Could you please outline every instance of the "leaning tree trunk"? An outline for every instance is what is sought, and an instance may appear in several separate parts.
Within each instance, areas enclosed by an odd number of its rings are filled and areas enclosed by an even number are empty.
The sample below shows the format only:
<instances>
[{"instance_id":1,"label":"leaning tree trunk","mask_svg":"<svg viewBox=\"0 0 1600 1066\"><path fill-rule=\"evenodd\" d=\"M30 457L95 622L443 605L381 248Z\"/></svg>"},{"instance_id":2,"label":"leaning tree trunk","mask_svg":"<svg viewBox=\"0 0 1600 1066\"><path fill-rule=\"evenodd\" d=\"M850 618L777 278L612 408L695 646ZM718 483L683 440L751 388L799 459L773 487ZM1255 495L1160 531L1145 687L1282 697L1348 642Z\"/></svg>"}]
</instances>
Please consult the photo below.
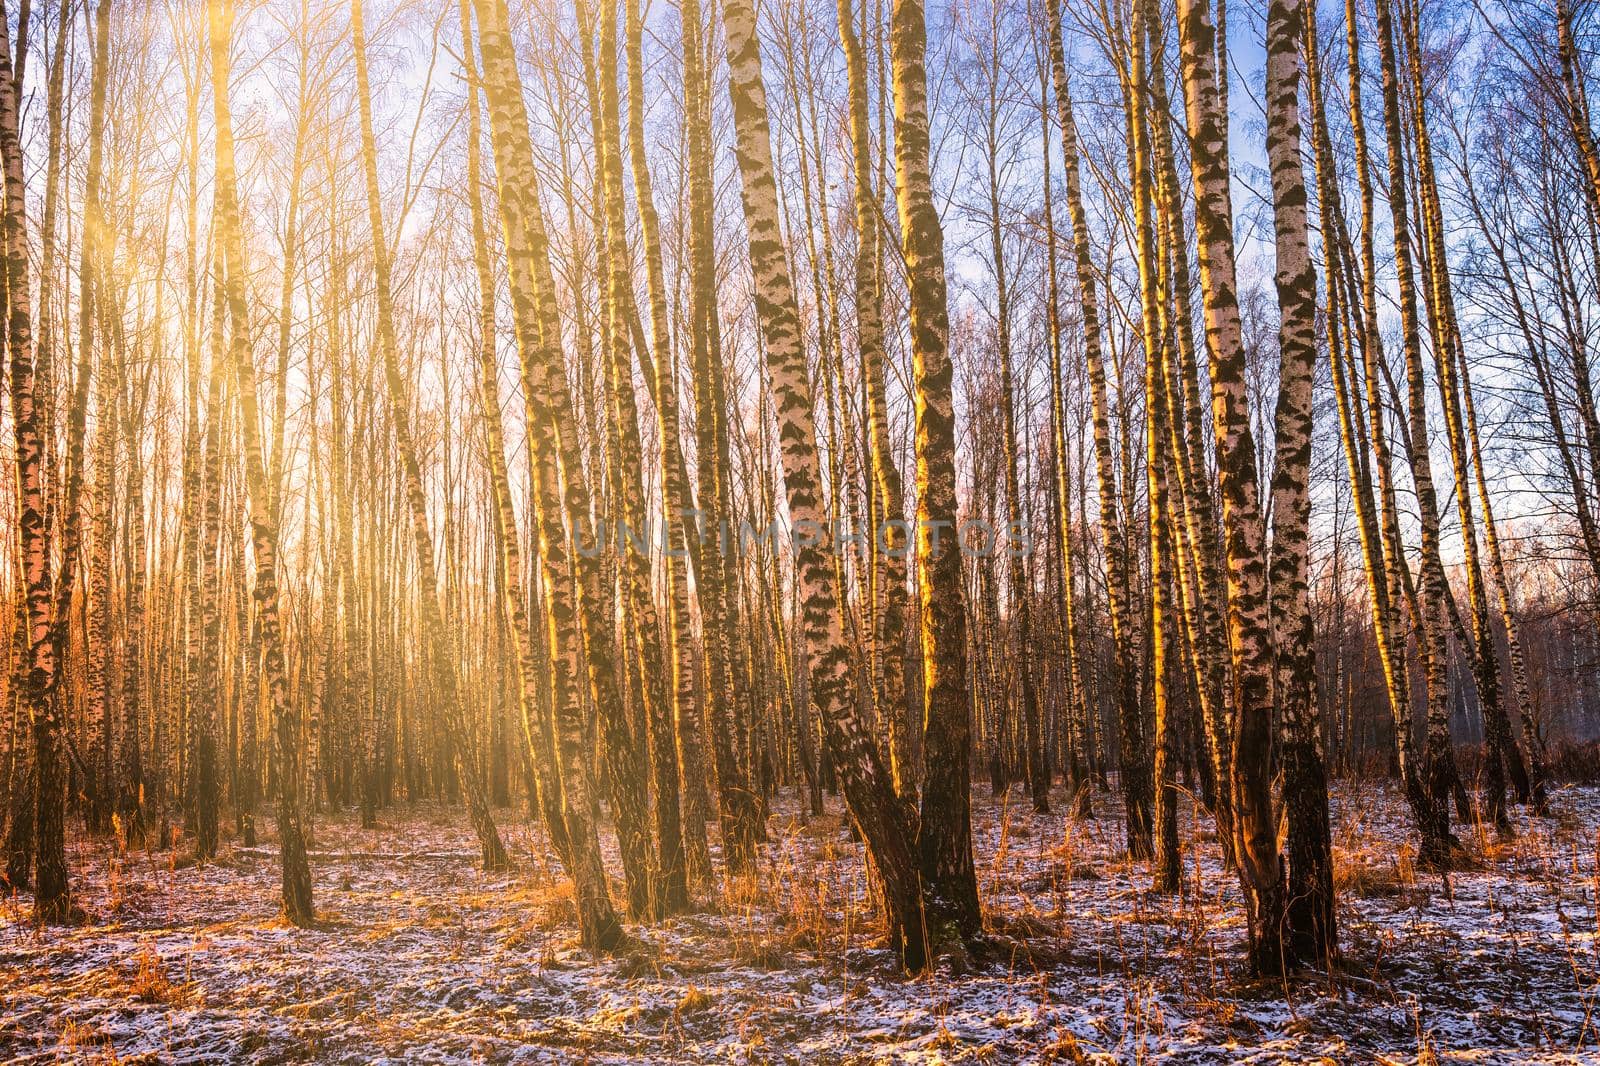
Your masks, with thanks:
<instances>
[{"instance_id":1,"label":"leaning tree trunk","mask_svg":"<svg viewBox=\"0 0 1600 1066\"><path fill-rule=\"evenodd\" d=\"M613 680L596 676L596 651L590 651L586 665L584 611L593 609L594 569L571 552L568 524L589 513L576 441L572 435L572 408L561 365L555 296L520 74L516 67L504 4L497 0L474 0L485 97L489 112L530 443L534 500L544 598L544 618L552 654L551 687L556 720L557 752L563 780L563 815L577 896L582 942L593 951L615 951L626 940L610 896L592 812L594 803L581 681L588 666L591 686L611 684L598 701L601 716L622 713ZM610 638L594 624L587 635L592 645ZM574 568L581 574L578 583L570 580ZM565 487L560 480L563 468L569 474Z\"/></svg>"},{"instance_id":2,"label":"leaning tree trunk","mask_svg":"<svg viewBox=\"0 0 1600 1066\"><path fill-rule=\"evenodd\" d=\"M823 505L811 390L800 340L798 312L781 236L765 91L762 81L755 13L748 0L730 0L724 7L730 83L750 259L755 278L755 299L766 355L772 398L780 423L779 434L789 514L794 529L813 535L797 539L796 577L813 701L817 704L852 815L862 834L882 883L892 942L907 969L921 969L926 959L923 888L912 849L913 828L907 809L900 801L855 703L850 676L850 652L841 627L836 573L826 553L832 549L829 520Z\"/></svg>"},{"instance_id":3,"label":"leaning tree trunk","mask_svg":"<svg viewBox=\"0 0 1600 1066\"><path fill-rule=\"evenodd\" d=\"M621 559L597 541L600 551L579 551L575 561L583 610L580 614L590 689L600 725L604 776L617 828L630 914L639 915L648 910L652 859L647 812L648 805L642 744L627 703L636 695L628 668L635 610L630 596L622 598L622 627L616 627L614 591ZM546 378L559 448L564 504L569 522L592 514L605 522L604 508L591 509L590 480L580 476L575 410L564 373L552 373ZM606 444L612 461L604 481L596 458L591 457L589 478L601 482L601 498L622 496L624 485L638 485L638 475L626 467L619 424L625 417L636 424L636 416L618 410L619 390L606 388ZM614 344L611 291L602 271L600 327L606 381L615 380L618 350ZM549 337L559 337L562 329L553 302L543 295L556 290L547 257L534 264L541 291L541 327ZM591 403L587 351L579 374L588 424L601 424ZM594 218L603 225L605 192L603 178L592 187ZM529 200L531 229L543 230L537 199ZM603 149L606 141L597 121L594 139L597 158L611 154ZM586 81L590 81L591 100L599 95L592 83L592 63L586 62ZM590 439L596 445L602 438L595 432ZM580 20L588 21L580 6Z\"/></svg>"},{"instance_id":4,"label":"leaning tree trunk","mask_svg":"<svg viewBox=\"0 0 1600 1066\"><path fill-rule=\"evenodd\" d=\"M1450 743L1445 600L1449 593L1441 559L1438 509L1429 456L1420 331L1410 229L1395 39L1390 0L1376 0L1377 31L1379 36L1384 119L1389 171L1389 198L1394 231L1395 264L1405 360L1408 401L1405 423L1410 439L1409 460L1418 501L1421 535L1422 583L1418 622L1425 672L1427 699L1427 738L1424 776L1433 801L1429 828L1422 833L1423 860L1436 864L1447 864L1453 839L1449 829L1448 798L1458 779Z\"/></svg>"},{"instance_id":5,"label":"leaning tree trunk","mask_svg":"<svg viewBox=\"0 0 1600 1066\"><path fill-rule=\"evenodd\" d=\"M1144 375L1147 524L1150 579L1147 656L1150 662L1148 693L1154 712L1154 745L1152 753L1154 796L1153 880L1156 890L1174 894L1179 889L1181 873L1177 811L1176 759L1177 755L1176 690L1170 667L1177 634L1177 614L1170 589L1179 581L1173 539L1172 495L1169 491L1169 466L1176 466L1169 444L1174 438L1171 427L1169 331L1166 250L1157 246L1150 120L1165 121L1148 110L1150 68L1147 61L1151 4L1139 3L1133 11L1128 77L1124 82L1127 144L1132 188L1134 226L1140 285L1140 336L1145 362Z\"/></svg>"},{"instance_id":6,"label":"leaning tree trunk","mask_svg":"<svg viewBox=\"0 0 1600 1066\"><path fill-rule=\"evenodd\" d=\"M855 303L858 345L865 392L867 430L876 500L875 546L883 555L881 613L878 621L880 712L887 721L891 767L898 793L908 801L914 800L916 788L905 682L905 633L910 606L906 584L911 543L907 534L902 478L893 454L888 418L881 281L881 204L873 180L866 61L850 0L839 0L838 25L847 64L857 246L855 268Z\"/></svg>"},{"instance_id":7,"label":"leaning tree trunk","mask_svg":"<svg viewBox=\"0 0 1600 1066\"><path fill-rule=\"evenodd\" d=\"M1360 35L1355 0L1345 0L1348 95L1356 174L1361 207L1359 266L1359 300L1352 294L1365 398L1367 432L1370 437L1377 496L1376 528L1382 572L1380 589L1378 573L1369 566L1369 587L1377 631L1395 732L1397 762L1424 853L1441 854L1444 846L1437 833L1448 830L1424 781L1421 762L1415 757L1409 676L1400 614L1404 563L1391 451L1381 390L1385 358L1378 317L1375 239L1375 194L1369 161L1361 89Z\"/></svg>"},{"instance_id":8,"label":"leaning tree trunk","mask_svg":"<svg viewBox=\"0 0 1600 1066\"><path fill-rule=\"evenodd\" d=\"M1545 812L1548 803L1543 739L1538 726L1540 715L1528 682L1527 670L1513 598L1488 487L1471 380L1463 348L1457 348L1459 382L1464 408L1466 439L1469 445L1475 488L1482 514L1485 542L1497 599L1497 606L1505 632L1515 701L1523 720L1523 734L1527 745L1526 794L1523 799L1531 802L1536 811ZM1486 650L1493 655L1492 640Z\"/></svg>"},{"instance_id":9,"label":"leaning tree trunk","mask_svg":"<svg viewBox=\"0 0 1600 1066\"><path fill-rule=\"evenodd\" d=\"M1557 35L1557 51L1561 73L1563 109L1571 137L1583 168L1582 189L1586 206L1591 219L1600 221L1600 151L1590 121L1587 89L1574 29L1575 9L1574 0L1556 0L1554 7ZM1600 445L1593 420L1592 407L1584 413L1587 438L1592 455L1600 461ZM1583 383L1581 387L1587 395L1589 384Z\"/></svg>"},{"instance_id":10,"label":"leaning tree trunk","mask_svg":"<svg viewBox=\"0 0 1600 1066\"><path fill-rule=\"evenodd\" d=\"M607 555L598 540L599 551L579 551L575 558L580 621L591 700L598 715L605 782L617 827L631 913L648 910L652 859L643 743L627 704L635 694L628 669L631 640L636 636L631 599L622 600L624 624L619 632L613 616L617 555ZM544 382L549 414L553 419L565 518L569 522L605 517L591 507L589 481L583 477L576 413L562 363L552 363ZM533 262L541 329L548 338L560 338L562 329L555 301L555 285L548 255L539 255ZM606 422L610 455L618 460L609 471L610 495L619 496L623 483L638 484L638 476L625 476L619 427L620 411ZM584 412L591 427L600 424L591 400L587 327L580 309L579 326L584 357L579 368ZM602 277L602 312L599 316L608 381L614 376L610 288ZM547 246L538 198L527 199L529 231L541 247ZM596 221L604 219L604 179L594 184L592 205ZM590 457L590 478L600 480L597 452ZM594 140L598 158L606 141L597 127ZM618 391L607 389L608 404L618 403ZM586 81L592 82L592 63L586 62ZM590 442L597 446L602 437L595 432ZM591 99L600 95L591 84ZM531 392L525 375L524 392Z\"/></svg>"},{"instance_id":11,"label":"leaning tree trunk","mask_svg":"<svg viewBox=\"0 0 1600 1066\"><path fill-rule=\"evenodd\" d=\"M599 75L594 78L590 29L584 29L579 38L586 52L585 72L594 124L601 214L597 224L605 243L598 261L603 309L601 340L607 414L606 427L613 497L603 511L622 528L646 537L641 446L630 356L629 333L634 311L622 186L615 5L606 3L600 17ZM628 659L632 696L645 709L640 730L607 734L608 773L627 882L629 918L642 919L650 915L655 862L643 786L647 773L647 724L656 706L666 701L658 624L648 556L619 531L613 542L620 592L621 633L619 660ZM727 849L739 853L730 865L749 859L749 849L733 846L738 836L724 823ZM576 5L581 27L591 22L586 2ZM629 791L636 792L640 802L630 802Z\"/></svg>"},{"instance_id":12,"label":"leaning tree trunk","mask_svg":"<svg viewBox=\"0 0 1600 1066\"><path fill-rule=\"evenodd\" d=\"M1145 0L1149 73L1144 82L1151 104L1151 177L1160 206L1159 216L1171 274L1167 305L1172 309L1173 333L1178 366L1169 372L1169 424L1177 566L1180 591L1186 590L1185 624L1195 665L1195 685L1204 726L1209 773L1214 789L1213 806L1226 861L1231 863L1232 797L1225 784L1232 730L1228 699L1223 596L1218 573L1220 546L1206 447L1192 316L1192 293L1184 203L1173 145L1171 113L1165 66L1166 42L1159 7ZM1226 116L1226 95L1219 83L1219 103Z\"/></svg>"},{"instance_id":13,"label":"leaning tree trunk","mask_svg":"<svg viewBox=\"0 0 1600 1066\"><path fill-rule=\"evenodd\" d=\"M464 72L468 87L467 194L471 219L474 267L478 286L478 336L479 386L500 568L499 587L515 647L514 665L518 707L532 767L536 803L557 853L570 868L571 852L562 816L562 785L555 754L554 733L536 689L545 682L539 668L532 628L529 619L520 541L507 465L495 340L495 284L491 266L481 189L481 133L476 66L473 57L469 3L462 0L460 7Z\"/></svg>"},{"instance_id":14,"label":"leaning tree trunk","mask_svg":"<svg viewBox=\"0 0 1600 1066\"><path fill-rule=\"evenodd\" d=\"M713 238L709 70L704 69L700 5L692 0L683 7L686 96L695 170L689 177L691 201L691 342L696 414L698 505L702 523L717 536L732 526L723 443L726 415L719 382L722 373ZM703 699L718 789L719 808L729 872L747 872L753 863L755 841L761 832L759 808L736 753L738 720L732 661L736 639L732 623L737 586L735 569L725 550L702 551L696 583L702 618L705 686Z\"/></svg>"},{"instance_id":15,"label":"leaning tree trunk","mask_svg":"<svg viewBox=\"0 0 1600 1066\"><path fill-rule=\"evenodd\" d=\"M1502 697L1502 683L1475 527L1468 470L1468 448L1457 368L1466 368L1465 352L1455 310L1444 233L1445 222L1440 204L1426 113L1426 89L1422 68L1420 32L1415 5L1410 5L1404 17L1412 98L1412 119L1423 244L1420 254L1434 338L1433 360L1450 453L1472 625L1470 653L1487 742L1482 777L1486 813L1502 833L1511 831L1504 795L1508 773L1518 802L1528 802L1530 794L1526 765L1513 735Z\"/></svg>"}]
</instances>

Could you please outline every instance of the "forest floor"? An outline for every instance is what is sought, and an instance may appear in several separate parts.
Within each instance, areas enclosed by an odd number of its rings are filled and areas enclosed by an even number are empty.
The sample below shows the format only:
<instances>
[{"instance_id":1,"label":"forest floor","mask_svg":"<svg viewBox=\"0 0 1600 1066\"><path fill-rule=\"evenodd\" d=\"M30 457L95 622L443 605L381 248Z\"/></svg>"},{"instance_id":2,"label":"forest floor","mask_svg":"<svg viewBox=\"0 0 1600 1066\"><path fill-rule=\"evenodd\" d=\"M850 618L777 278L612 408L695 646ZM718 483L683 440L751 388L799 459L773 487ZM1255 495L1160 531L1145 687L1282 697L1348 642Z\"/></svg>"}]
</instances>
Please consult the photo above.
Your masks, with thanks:
<instances>
[{"instance_id":1,"label":"forest floor","mask_svg":"<svg viewBox=\"0 0 1600 1066\"><path fill-rule=\"evenodd\" d=\"M50 1061L759 1062L1600 1062L1595 1016L1600 967L1595 900L1600 884L1600 788L1563 788L1552 795L1553 818L1520 818L1515 839L1473 838L1474 867L1445 879L1415 871L1402 802L1388 785L1340 785L1333 804L1344 960L1340 973L1265 983L1244 978L1238 884L1221 869L1215 840L1185 817L1185 887L1181 898L1152 894L1146 865L1127 861L1117 801L1098 793L1095 820L1034 815L1025 799L976 798L974 816L980 887L993 935L965 972L902 978L876 936L860 852L835 812L802 821L788 792L776 803L766 859L756 880L722 888L720 905L655 926L631 926L637 942L622 957L594 960L577 946L571 897L536 828L502 825L520 869L504 876L481 873L464 811L428 805L386 812L377 830L361 830L354 813L321 816L312 856L320 927L300 931L281 922L270 817L259 849L228 846L218 863L185 866L178 851L114 857L104 842L73 840L71 858L84 925L36 932L25 896L0 903L0 1061Z\"/></svg>"}]
</instances>

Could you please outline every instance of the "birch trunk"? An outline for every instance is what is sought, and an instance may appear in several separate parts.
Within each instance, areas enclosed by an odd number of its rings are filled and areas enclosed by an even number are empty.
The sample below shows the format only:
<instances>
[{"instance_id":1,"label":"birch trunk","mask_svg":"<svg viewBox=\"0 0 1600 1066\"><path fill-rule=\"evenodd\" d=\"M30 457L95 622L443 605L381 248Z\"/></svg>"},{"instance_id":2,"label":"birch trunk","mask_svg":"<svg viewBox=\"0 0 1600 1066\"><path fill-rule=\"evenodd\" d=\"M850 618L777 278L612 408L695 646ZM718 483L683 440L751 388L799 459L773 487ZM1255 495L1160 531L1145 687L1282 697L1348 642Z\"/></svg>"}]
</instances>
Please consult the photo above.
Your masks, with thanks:
<instances>
[{"instance_id":1,"label":"birch trunk","mask_svg":"<svg viewBox=\"0 0 1600 1066\"><path fill-rule=\"evenodd\" d=\"M467 193L472 230L474 267L478 288L478 330L477 345L480 401L484 422L500 571L498 584L515 648L514 662L517 699L524 738L529 750L537 796L533 798L558 853L570 867L571 851L562 816L562 784L555 754L554 730L537 693L542 677L529 616L520 539L507 466L495 338L495 284L490 261L482 193L481 128L478 81L471 31L471 11L468 0L461 0L460 11L464 72L468 87Z\"/></svg>"},{"instance_id":2,"label":"birch trunk","mask_svg":"<svg viewBox=\"0 0 1600 1066\"><path fill-rule=\"evenodd\" d=\"M34 921L59 924L71 918L72 904L64 838L65 767L60 747L64 727L53 692L57 683L58 655L52 632L51 539L46 520L46 474L35 387L35 353L32 326L23 149L19 137L18 85L12 68L9 32L0 17L0 165L4 171L4 209L0 229L4 242L7 327L16 483L19 494L16 541L26 606L21 705L31 718L33 732L35 864Z\"/></svg>"},{"instance_id":3,"label":"birch trunk","mask_svg":"<svg viewBox=\"0 0 1600 1066\"><path fill-rule=\"evenodd\" d=\"M948 351L949 329L942 227L932 198L926 68L926 28L923 0L893 0L890 28L897 205L909 287L917 486L916 538L923 666L924 777L918 845L930 922L936 942L975 935L982 923L973 860L970 803L971 751L971 697L968 685L966 609L963 600L962 560L956 541L955 429L953 413L953 372Z\"/></svg>"},{"instance_id":4,"label":"birch trunk","mask_svg":"<svg viewBox=\"0 0 1600 1066\"><path fill-rule=\"evenodd\" d=\"M311 879L301 821L299 786L299 753L295 709L290 705L278 587L278 530L271 511L271 496L262 450L255 370L251 354L244 280L244 247L237 196L229 90L230 52L234 12L231 0L209 0L207 7L216 139L215 160L218 239L223 253L230 324L229 357L240 408L255 565L255 595L265 675L277 743L279 787L278 827L284 910L291 923L304 926L314 922Z\"/></svg>"},{"instance_id":5,"label":"birch trunk","mask_svg":"<svg viewBox=\"0 0 1600 1066\"><path fill-rule=\"evenodd\" d=\"M1301 42L1306 32L1307 11L1300 0L1271 0L1267 11L1266 48L1267 141L1273 194L1280 353L1279 390L1275 417L1276 465L1272 480L1272 530L1271 583L1275 684L1283 741L1284 801L1288 824L1288 889L1289 955L1328 964L1336 952L1333 869L1322 730L1315 694L1314 634L1309 589L1309 542L1313 391L1317 350L1317 283L1309 245L1306 185L1302 163L1300 110Z\"/></svg>"},{"instance_id":6,"label":"birch trunk","mask_svg":"<svg viewBox=\"0 0 1600 1066\"><path fill-rule=\"evenodd\" d=\"M1112 447L1106 368L1101 325L1101 310L1081 185L1077 130L1066 73L1059 0L1050 0L1050 59L1061 133L1065 184L1067 194L1090 389L1102 549L1104 556L1113 649L1108 663L1112 690L1122 731L1122 784L1126 807L1128 851L1132 857L1149 857L1152 847L1152 788L1144 760L1136 668L1133 657L1126 544L1120 533L1117 477Z\"/></svg>"},{"instance_id":7,"label":"birch trunk","mask_svg":"<svg viewBox=\"0 0 1600 1066\"><path fill-rule=\"evenodd\" d=\"M1287 960L1282 939L1285 901L1270 775L1272 737L1271 644L1265 533L1250 419L1235 269L1225 116L1218 95L1216 36L1206 0L1180 0L1178 16L1206 331L1211 362L1213 420L1216 442L1228 608L1227 624L1237 720L1230 759L1235 819L1235 853L1246 898L1252 966L1261 973L1279 973Z\"/></svg>"},{"instance_id":8,"label":"birch trunk","mask_svg":"<svg viewBox=\"0 0 1600 1066\"><path fill-rule=\"evenodd\" d=\"M926 961L923 890L912 848L913 829L908 809L901 803L852 697L849 651L840 625L840 591L828 553L834 549L822 500L811 389L807 376L793 287L781 240L769 128L754 10L747 0L730 0L724 8L730 83L750 259L755 276L756 305L765 349L773 404L779 419L779 440L790 519L796 534L796 577L813 701L817 704L852 814L883 884L891 941L907 969L919 970Z\"/></svg>"},{"instance_id":9,"label":"birch trunk","mask_svg":"<svg viewBox=\"0 0 1600 1066\"><path fill-rule=\"evenodd\" d=\"M474 0L485 97L488 107L532 457L535 508L556 721L557 752L563 778L563 812L577 892L582 940L593 951L615 951L626 940L610 898L592 814L594 801L587 752L582 686L588 681L602 715L613 718L622 711L600 642L610 643L600 621L584 617L593 610L598 581L591 561L571 553L568 526L589 513L576 440L572 432L572 404L561 364L554 288L520 77L515 64L505 8L498 0Z\"/></svg>"},{"instance_id":10,"label":"birch trunk","mask_svg":"<svg viewBox=\"0 0 1600 1066\"><path fill-rule=\"evenodd\" d=\"M1409 460L1420 513L1422 574L1418 624L1425 670L1428 711L1424 777L1433 802L1429 829L1423 833L1423 858L1437 865L1447 863L1453 840L1449 830L1448 799L1458 780L1450 745L1449 722L1450 717L1444 609L1448 589L1440 556L1438 508L1427 447L1428 439L1421 345L1412 252L1395 38L1390 0L1374 0L1379 40L1391 210L1408 396L1404 425L1410 439Z\"/></svg>"},{"instance_id":11,"label":"birch trunk","mask_svg":"<svg viewBox=\"0 0 1600 1066\"><path fill-rule=\"evenodd\" d=\"M652 778L655 791L655 821L658 877L654 904L656 917L665 917L688 909L687 867L682 833L676 724L691 714L695 695L689 610L686 529L677 519L692 509L681 447L677 382L669 329L669 311L658 222L645 147L642 24L639 0L625 0L626 48L629 83L629 153L645 259L653 347L651 372L660 450L660 490L662 499L666 620L662 631L666 666L670 676L671 700L652 705L649 723Z\"/></svg>"}]
</instances>

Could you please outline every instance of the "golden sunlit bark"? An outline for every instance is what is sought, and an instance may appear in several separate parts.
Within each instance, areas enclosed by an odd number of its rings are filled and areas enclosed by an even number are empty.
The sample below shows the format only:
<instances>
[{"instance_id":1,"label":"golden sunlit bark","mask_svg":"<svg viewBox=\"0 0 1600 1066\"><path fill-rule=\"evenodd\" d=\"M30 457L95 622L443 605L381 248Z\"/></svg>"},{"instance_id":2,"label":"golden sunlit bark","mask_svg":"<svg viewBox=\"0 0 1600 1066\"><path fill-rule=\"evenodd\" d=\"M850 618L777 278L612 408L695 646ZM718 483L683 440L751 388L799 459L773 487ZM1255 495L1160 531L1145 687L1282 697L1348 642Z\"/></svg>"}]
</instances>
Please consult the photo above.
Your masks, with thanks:
<instances>
[{"instance_id":1,"label":"golden sunlit bark","mask_svg":"<svg viewBox=\"0 0 1600 1066\"><path fill-rule=\"evenodd\" d=\"M1144 359L1145 461L1149 565L1148 693L1154 712L1154 745L1150 756L1154 786L1154 880L1157 891L1177 892L1180 878L1176 773L1177 739L1176 679L1171 669L1178 617L1172 595L1178 579L1172 532L1170 471L1177 463L1171 448L1170 362L1166 256L1157 250L1155 186L1151 121L1164 122L1166 117L1149 111L1151 3L1138 3L1133 10L1126 105L1136 250L1139 265L1140 335Z\"/></svg>"},{"instance_id":2,"label":"golden sunlit bark","mask_svg":"<svg viewBox=\"0 0 1600 1066\"><path fill-rule=\"evenodd\" d=\"M1143 19L1149 38L1149 76L1144 80L1150 101L1151 169L1159 206L1159 232L1164 263L1170 263L1170 290L1162 306L1171 308L1173 340L1166 353L1178 358L1170 376L1168 429L1176 532L1176 570L1187 636L1192 655L1214 794L1212 800L1225 852L1231 848L1232 796L1225 784L1232 731L1232 707L1228 702L1223 593L1218 574L1220 546L1204 428L1192 310L1194 302L1189 264L1186 217L1173 145L1165 61L1166 35L1157 13L1147 10ZM1226 114L1224 79L1219 80L1220 108Z\"/></svg>"},{"instance_id":3,"label":"golden sunlit bark","mask_svg":"<svg viewBox=\"0 0 1600 1066\"><path fill-rule=\"evenodd\" d=\"M962 561L955 535L957 522L953 372L948 350L949 328L943 234L931 187L925 13L921 0L893 0L890 30L897 204L909 291L917 492L915 539L921 607L923 667L923 740L924 770L918 848L934 945L975 934L982 922L972 852L970 799L971 701L968 687L966 610L962 588Z\"/></svg>"},{"instance_id":4,"label":"golden sunlit bark","mask_svg":"<svg viewBox=\"0 0 1600 1066\"><path fill-rule=\"evenodd\" d=\"M500 567L499 583L515 649L516 693L524 739L530 750L538 807L562 861L570 861L571 852L562 817L562 783L555 756L554 729L535 691L542 682L529 614L518 526L508 472L501 406L495 323L495 280L492 272L482 193L481 122L469 0L461 0L460 13L463 59L468 86L467 192L471 219L474 269L478 286L477 355L480 375L478 385L485 430L488 473L494 504L494 521Z\"/></svg>"},{"instance_id":5,"label":"golden sunlit bark","mask_svg":"<svg viewBox=\"0 0 1600 1066\"><path fill-rule=\"evenodd\" d=\"M1600 677L1600 424L1593 353L1600 296L1600 152L1591 115L1596 26L1581 3L1270 0L1252 13L1220 1L913 0L459 0L441 10L400 0L207 0L203 6L18 0L0 21L0 305L4 307L0 565L0 959L0 1048L38 1057L294 1057L895 1058L979 1039L998 1060L1152 1053L1177 1009L1176 1049L1228 1044L1217 1019L1249 1013L1284 1057L1502 1056L1582 1038L1583 996L1565 965L1584 920L1511 922L1497 903L1549 843L1590 833ZM1345 970L1394 958L1411 977L1409 1015ZM992 1002L1033 967L1039 995L1020 1024ZM1467 955L1425 932L1444 910ZM1252 83L1232 123L1229 67ZM1124 993L1125 1033L1095 1013Z\"/></svg>"},{"instance_id":6,"label":"golden sunlit bark","mask_svg":"<svg viewBox=\"0 0 1600 1066\"><path fill-rule=\"evenodd\" d=\"M665 700L657 616L650 586L649 560L626 532L646 530L641 452L628 337L634 302L623 203L620 119L617 88L617 30L615 5L607 3L599 19L599 86L591 95L591 113L596 119L604 237L600 262L606 320L602 332L609 457L615 493L601 513L622 524L611 539L618 569L623 638L618 644L619 660L627 656L637 702L644 702L644 720L624 735L607 734L608 756L611 761L612 796L628 880L628 916L642 919L650 914L654 858L645 802L646 737L642 732L654 706ZM580 21L585 20L587 4L579 4ZM729 850L739 851L729 833ZM582 39L586 50L591 46L587 32Z\"/></svg>"}]
</instances>

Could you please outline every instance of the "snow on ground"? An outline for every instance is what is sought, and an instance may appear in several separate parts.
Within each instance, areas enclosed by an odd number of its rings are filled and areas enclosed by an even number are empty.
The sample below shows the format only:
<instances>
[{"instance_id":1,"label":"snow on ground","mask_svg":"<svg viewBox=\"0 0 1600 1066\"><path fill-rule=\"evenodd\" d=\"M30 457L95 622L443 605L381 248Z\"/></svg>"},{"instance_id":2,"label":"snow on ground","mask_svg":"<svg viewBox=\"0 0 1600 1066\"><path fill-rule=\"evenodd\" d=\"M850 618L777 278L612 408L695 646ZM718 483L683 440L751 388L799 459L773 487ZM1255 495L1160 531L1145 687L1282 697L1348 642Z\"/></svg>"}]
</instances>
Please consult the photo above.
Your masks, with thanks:
<instances>
[{"instance_id":1,"label":"snow on ground","mask_svg":"<svg viewBox=\"0 0 1600 1066\"><path fill-rule=\"evenodd\" d=\"M1243 930L1236 881L1222 871L1210 827L1185 820L1185 889L1179 899L1151 893L1147 868L1127 861L1117 801L1097 794L1095 820L1033 814L1026 799L976 798L974 817L980 884L993 937L964 972L902 978L878 940L859 849L835 812L806 822L788 793L776 805L767 857L755 882L721 886L719 905L655 926L631 926L638 940L622 957L594 960L577 946L571 899L536 828L502 825L520 869L490 876L473 867L476 848L463 811L428 805L389 811L377 830L361 831L353 814L322 815L313 840L319 928L300 931L281 922L270 817L259 849L228 848L217 864L185 867L173 851L114 858L102 842L74 841L73 870L86 925L35 931L26 896L0 903L0 1061L235 1062L920 1062L1600 1062L1594 1015L1600 968L1595 896L1600 884L1600 788L1566 788L1552 795L1553 818L1521 818L1515 840L1474 837L1475 869L1442 878L1414 870L1403 804L1386 785L1340 787L1334 810L1344 965L1340 976L1253 983L1242 975Z\"/></svg>"}]
</instances>

